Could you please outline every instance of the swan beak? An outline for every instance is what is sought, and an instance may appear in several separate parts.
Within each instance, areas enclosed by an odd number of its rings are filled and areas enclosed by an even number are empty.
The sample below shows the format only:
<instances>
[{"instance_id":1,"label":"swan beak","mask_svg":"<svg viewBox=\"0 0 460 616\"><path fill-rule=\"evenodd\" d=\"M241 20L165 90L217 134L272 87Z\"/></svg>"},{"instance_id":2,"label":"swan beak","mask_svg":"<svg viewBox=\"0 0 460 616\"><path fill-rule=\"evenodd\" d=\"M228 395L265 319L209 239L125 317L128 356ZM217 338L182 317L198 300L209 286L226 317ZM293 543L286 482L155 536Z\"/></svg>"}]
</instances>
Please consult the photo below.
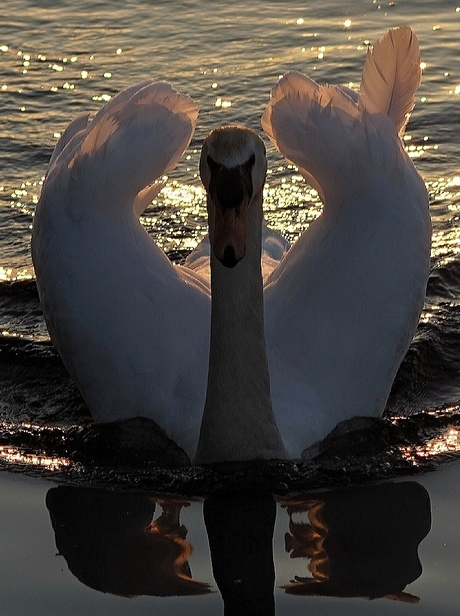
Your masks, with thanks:
<instances>
[{"instance_id":1,"label":"swan beak","mask_svg":"<svg viewBox=\"0 0 460 616\"><path fill-rule=\"evenodd\" d=\"M215 256L224 266L232 268L245 256L247 231L247 209L252 197L252 178L251 174L254 158L252 157L244 164L229 168L216 162L208 155L207 160L211 175L208 190L208 208L210 239L213 252Z\"/></svg>"},{"instance_id":2,"label":"swan beak","mask_svg":"<svg viewBox=\"0 0 460 616\"><path fill-rule=\"evenodd\" d=\"M246 248L247 204L248 205L249 200L246 196L241 203L234 207L222 207L218 202L215 206L214 221L214 229L212 245L215 256L226 267L232 268L245 256Z\"/></svg>"}]
</instances>

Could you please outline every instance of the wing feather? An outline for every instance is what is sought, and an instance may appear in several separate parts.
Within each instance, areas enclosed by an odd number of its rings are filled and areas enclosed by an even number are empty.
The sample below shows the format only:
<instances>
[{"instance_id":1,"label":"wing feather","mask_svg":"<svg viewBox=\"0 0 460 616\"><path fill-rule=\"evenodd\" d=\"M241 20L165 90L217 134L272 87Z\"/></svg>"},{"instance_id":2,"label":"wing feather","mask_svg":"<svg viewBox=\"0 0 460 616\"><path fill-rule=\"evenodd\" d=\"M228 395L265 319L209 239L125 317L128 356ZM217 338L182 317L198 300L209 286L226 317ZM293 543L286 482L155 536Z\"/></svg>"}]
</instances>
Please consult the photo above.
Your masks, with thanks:
<instances>
[{"instance_id":1,"label":"wing feather","mask_svg":"<svg viewBox=\"0 0 460 616\"><path fill-rule=\"evenodd\" d=\"M136 218L162 186L161 176L173 167L191 139L198 112L195 103L166 84L147 81L128 88L115 97L86 126L87 116L82 116L70 124L57 145L35 214L32 236L32 254L40 297L51 338L97 421L107 421L135 416L151 417L191 456L195 453L205 395L208 355L210 306L209 287L191 271L173 266Z\"/></svg>"},{"instance_id":2,"label":"wing feather","mask_svg":"<svg viewBox=\"0 0 460 616\"><path fill-rule=\"evenodd\" d=\"M121 92L97 113L94 119L86 126L87 116L81 116L71 123L59 141L52 156L46 184L54 184L54 177L58 177L58 185L51 189L55 194L60 191L66 194L79 193L78 208L86 201L83 197L86 193L92 207L107 203L115 211L133 207L139 215L148 204L147 199L155 196L162 186L154 181L174 168L190 141L193 134L199 109L191 98L178 92L167 83L144 81ZM72 208L72 201L67 198L66 207Z\"/></svg>"},{"instance_id":3,"label":"wing feather","mask_svg":"<svg viewBox=\"0 0 460 616\"><path fill-rule=\"evenodd\" d=\"M414 106L414 94L420 84L421 79L420 56L419 46L417 38L409 27L401 27L389 31L380 41L376 42L372 50L368 51L363 71L359 100L359 107L371 114L384 113L392 119L400 136L403 135L410 114Z\"/></svg>"},{"instance_id":4,"label":"wing feather","mask_svg":"<svg viewBox=\"0 0 460 616\"><path fill-rule=\"evenodd\" d=\"M341 184L343 177L353 175L356 171L356 163L350 153L359 154L358 148L352 149L350 145L365 137L361 119L362 113L348 94L338 87L327 85L321 86L306 76L296 72L289 72L281 78L272 91L270 100L262 117L262 126L277 149L290 161L294 163L310 185L316 189L324 203L327 193L333 193Z\"/></svg>"}]
</instances>

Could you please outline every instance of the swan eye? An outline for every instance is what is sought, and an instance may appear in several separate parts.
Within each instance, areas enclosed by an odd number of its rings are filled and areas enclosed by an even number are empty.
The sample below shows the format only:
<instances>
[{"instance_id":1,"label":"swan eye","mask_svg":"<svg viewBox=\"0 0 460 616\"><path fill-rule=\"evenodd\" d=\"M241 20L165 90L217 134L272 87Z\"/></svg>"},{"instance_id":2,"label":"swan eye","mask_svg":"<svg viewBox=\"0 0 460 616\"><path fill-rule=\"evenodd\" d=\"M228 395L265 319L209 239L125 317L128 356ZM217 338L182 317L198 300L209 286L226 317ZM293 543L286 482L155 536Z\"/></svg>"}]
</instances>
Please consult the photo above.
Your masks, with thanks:
<instances>
[{"instance_id":1,"label":"swan eye","mask_svg":"<svg viewBox=\"0 0 460 616\"><path fill-rule=\"evenodd\" d=\"M249 195L249 201L251 201L253 196L253 187L252 174L252 170L255 164L255 154L253 153L246 162L243 166L244 171L243 176L247 191Z\"/></svg>"}]
</instances>

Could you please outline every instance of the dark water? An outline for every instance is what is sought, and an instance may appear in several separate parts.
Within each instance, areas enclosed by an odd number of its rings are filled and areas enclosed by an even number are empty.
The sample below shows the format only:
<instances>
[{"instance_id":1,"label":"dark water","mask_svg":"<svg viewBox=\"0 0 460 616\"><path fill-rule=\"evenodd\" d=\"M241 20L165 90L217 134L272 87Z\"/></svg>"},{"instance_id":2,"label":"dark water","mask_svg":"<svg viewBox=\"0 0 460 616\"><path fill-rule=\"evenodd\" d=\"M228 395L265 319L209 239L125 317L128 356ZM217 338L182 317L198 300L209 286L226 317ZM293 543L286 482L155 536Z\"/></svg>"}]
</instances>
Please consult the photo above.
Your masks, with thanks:
<instances>
[{"instance_id":1,"label":"dark water","mask_svg":"<svg viewBox=\"0 0 460 616\"><path fill-rule=\"evenodd\" d=\"M2 568L0 613L9 615L108 614L120 615L175 614L223 614L239 614L339 615L351 614L406 614L408 610L423 616L440 613L450 616L458 613L458 592L456 582L460 568L455 497L460 480L459 467L455 464L411 481L312 492L275 503L271 497L208 499L204 503L182 498L166 498L146 491L122 492L70 486L58 486L5 473L0 476L3 497L0 509L0 542L2 546Z\"/></svg>"}]
</instances>

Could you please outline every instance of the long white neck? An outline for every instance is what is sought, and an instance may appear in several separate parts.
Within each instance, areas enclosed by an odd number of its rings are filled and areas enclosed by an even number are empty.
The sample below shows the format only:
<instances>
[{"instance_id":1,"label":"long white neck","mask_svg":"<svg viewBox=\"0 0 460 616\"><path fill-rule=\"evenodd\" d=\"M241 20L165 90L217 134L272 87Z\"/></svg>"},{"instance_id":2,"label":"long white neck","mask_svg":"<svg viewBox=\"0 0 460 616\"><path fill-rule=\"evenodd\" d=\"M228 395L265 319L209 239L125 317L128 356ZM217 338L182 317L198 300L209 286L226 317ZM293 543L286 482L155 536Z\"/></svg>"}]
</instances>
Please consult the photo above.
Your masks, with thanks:
<instances>
[{"instance_id":1,"label":"long white neck","mask_svg":"<svg viewBox=\"0 0 460 616\"><path fill-rule=\"evenodd\" d=\"M244 258L233 268L227 268L211 253L211 282L212 302L210 352L207 393L195 463L204 463L258 459L284 458L285 452L271 406L269 376L264 332L263 289L261 269L261 247L262 193L256 195L248 208L247 248Z\"/></svg>"}]
</instances>

